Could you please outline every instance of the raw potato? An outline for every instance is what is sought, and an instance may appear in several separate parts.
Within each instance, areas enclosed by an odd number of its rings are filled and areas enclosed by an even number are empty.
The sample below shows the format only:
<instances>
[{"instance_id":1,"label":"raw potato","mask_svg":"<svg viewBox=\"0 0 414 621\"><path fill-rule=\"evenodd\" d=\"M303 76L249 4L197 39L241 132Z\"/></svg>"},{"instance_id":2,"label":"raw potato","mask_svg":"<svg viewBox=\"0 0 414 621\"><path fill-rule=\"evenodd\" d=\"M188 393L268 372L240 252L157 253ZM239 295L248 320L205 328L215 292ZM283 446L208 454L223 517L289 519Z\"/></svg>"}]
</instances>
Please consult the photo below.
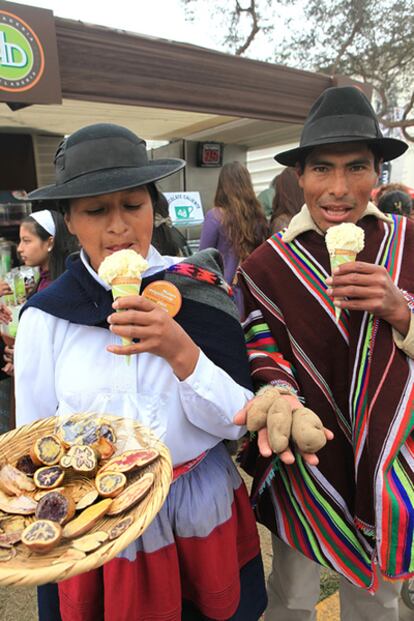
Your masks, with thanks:
<instances>
[{"instance_id":1,"label":"raw potato","mask_svg":"<svg viewBox=\"0 0 414 621\"><path fill-rule=\"evenodd\" d=\"M288 448L292 424L292 407L288 400L283 397L280 397L276 399L274 397L268 413L267 421L268 437L270 446L273 452L278 454L284 451Z\"/></svg>"},{"instance_id":2,"label":"raw potato","mask_svg":"<svg viewBox=\"0 0 414 621\"><path fill-rule=\"evenodd\" d=\"M321 449L327 442L323 427L322 421L320 419L312 410L303 407L297 409L293 412L292 429L291 435L299 450L308 453L315 453Z\"/></svg>"},{"instance_id":3,"label":"raw potato","mask_svg":"<svg viewBox=\"0 0 414 621\"><path fill-rule=\"evenodd\" d=\"M273 390L270 389L260 395L255 397L247 412L247 419L246 424L248 431L253 432L260 430L266 426L267 416L268 411L275 398L279 397L279 391L275 394Z\"/></svg>"}]
</instances>

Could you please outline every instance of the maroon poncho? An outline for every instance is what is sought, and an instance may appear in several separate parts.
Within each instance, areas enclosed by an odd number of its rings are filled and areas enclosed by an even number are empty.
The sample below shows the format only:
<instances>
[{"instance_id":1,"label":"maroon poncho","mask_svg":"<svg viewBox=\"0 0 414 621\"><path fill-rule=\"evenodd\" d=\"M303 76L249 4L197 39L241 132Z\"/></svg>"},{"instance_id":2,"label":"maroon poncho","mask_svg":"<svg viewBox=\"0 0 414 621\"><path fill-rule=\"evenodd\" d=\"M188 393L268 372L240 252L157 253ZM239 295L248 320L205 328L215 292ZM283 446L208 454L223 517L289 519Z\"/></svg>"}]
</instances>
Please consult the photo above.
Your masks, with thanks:
<instances>
[{"instance_id":1,"label":"maroon poncho","mask_svg":"<svg viewBox=\"0 0 414 621\"><path fill-rule=\"evenodd\" d=\"M285 467L277 458L265 459L258 455L256 443L253 438L242 454L242 464L255 478L252 492L258 519L286 542L320 564L331 567L359 586L376 590L373 566L377 562L385 577L403 578L413 575L414 486L413 395L414 362L394 344L391 326L367 313L342 311L339 323L335 322L335 307L326 293L325 279L330 275L329 257L323 236L313 231L306 231L288 243L283 242L281 233L273 236L247 259L241 267L240 282L245 295L246 313L245 329L255 387L270 383L294 387L307 406L315 411L335 436L318 455L320 460L318 467L308 466L297 453L295 465ZM397 285L408 292L414 292L414 225L406 219L393 216L389 224L367 215L358 223L365 231L366 245L357 260L384 265Z\"/></svg>"}]
</instances>

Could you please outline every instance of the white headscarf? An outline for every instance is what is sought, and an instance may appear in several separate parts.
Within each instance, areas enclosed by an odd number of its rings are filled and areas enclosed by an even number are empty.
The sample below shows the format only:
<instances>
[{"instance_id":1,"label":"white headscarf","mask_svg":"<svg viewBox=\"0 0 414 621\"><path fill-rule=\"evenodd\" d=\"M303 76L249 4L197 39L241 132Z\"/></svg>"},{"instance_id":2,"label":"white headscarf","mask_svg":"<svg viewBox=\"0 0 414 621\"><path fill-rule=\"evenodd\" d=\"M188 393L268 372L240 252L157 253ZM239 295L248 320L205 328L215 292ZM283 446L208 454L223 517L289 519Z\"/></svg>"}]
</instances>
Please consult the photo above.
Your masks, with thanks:
<instances>
[{"instance_id":1,"label":"white headscarf","mask_svg":"<svg viewBox=\"0 0 414 621\"><path fill-rule=\"evenodd\" d=\"M56 233L56 228L54 220L50 211L48 210L42 210L30 214L31 217L38 222L39 225L47 231L50 235L54 237Z\"/></svg>"}]
</instances>

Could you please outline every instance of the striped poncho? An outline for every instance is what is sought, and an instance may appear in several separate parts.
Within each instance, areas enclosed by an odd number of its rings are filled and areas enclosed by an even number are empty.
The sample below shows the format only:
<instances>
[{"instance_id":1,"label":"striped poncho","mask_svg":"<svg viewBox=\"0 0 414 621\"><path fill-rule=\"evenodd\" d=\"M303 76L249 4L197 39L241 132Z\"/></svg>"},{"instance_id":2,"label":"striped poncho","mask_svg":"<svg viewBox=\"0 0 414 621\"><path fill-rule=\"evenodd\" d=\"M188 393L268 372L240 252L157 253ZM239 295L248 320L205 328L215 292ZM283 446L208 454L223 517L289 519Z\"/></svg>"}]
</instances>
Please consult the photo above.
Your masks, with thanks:
<instances>
[{"instance_id":1,"label":"striped poncho","mask_svg":"<svg viewBox=\"0 0 414 621\"><path fill-rule=\"evenodd\" d=\"M367 313L342 311L339 323L335 322L335 310L331 299L326 293L325 279L330 275L329 258L323 236L313 231L306 231L287 244L280 234L273 236L247 259L241 267L240 282L245 295L246 311L245 329L255 387L268 383L293 387L308 407L314 410L335 436L319 454L320 461L317 467L308 466L297 453L295 465L285 466L276 459L261 458L253 437L241 454L242 466L255 477L252 494L258 519L286 542L316 562L332 568L357 585L374 591L376 587L374 564L390 579L405 578L414 574L413 545L414 507L414 441L413 436L414 362L395 345L390 325ZM414 225L406 219L394 217L387 223L367 215L358 223L365 231L366 247L358 256L359 260L385 266L397 286L409 292L414 292Z\"/></svg>"}]
</instances>

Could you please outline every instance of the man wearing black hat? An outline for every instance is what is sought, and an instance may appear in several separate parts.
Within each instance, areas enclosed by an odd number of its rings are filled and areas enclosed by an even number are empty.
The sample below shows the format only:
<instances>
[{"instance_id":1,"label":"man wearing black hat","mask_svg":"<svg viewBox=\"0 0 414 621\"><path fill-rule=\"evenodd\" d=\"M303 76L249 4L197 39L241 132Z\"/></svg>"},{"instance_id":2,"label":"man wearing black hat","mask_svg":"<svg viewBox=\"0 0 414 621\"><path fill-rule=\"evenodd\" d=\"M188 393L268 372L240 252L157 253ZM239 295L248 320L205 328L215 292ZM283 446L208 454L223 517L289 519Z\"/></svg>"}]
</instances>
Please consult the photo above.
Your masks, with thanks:
<instances>
[{"instance_id":1,"label":"man wearing black hat","mask_svg":"<svg viewBox=\"0 0 414 621\"><path fill-rule=\"evenodd\" d=\"M245 297L245 327L253 378L257 388L270 385L279 389L294 411L301 402L318 414L324 426L335 434L317 456L302 456L294 447L280 456L272 455L264 428L247 446L242 456L245 469L254 476L252 495L258 519L275 534L273 570L268 583L269 604L265 621L313 621L316 617L314 608L319 596L319 563L340 573L341 621L397 621L400 580L413 575L413 493L414 331L414 276L411 264L414 250L414 225L405 218L382 214L370 201L371 192L376 183L381 161L395 159L407 149L406 143L382 136L374 111L362 92L352 87L327 89L313 106L306 121L298 148L278 154L274 159L287 166L295 166L306 203L287 228L264 243L240 267L240 281ZM359 224L365 238L365 247L355 261L344 263L332 273L324 235L330 227L345 223ZM246 409L235 417L240 424L246 420Z\"/></svg>"}]
</instances>

